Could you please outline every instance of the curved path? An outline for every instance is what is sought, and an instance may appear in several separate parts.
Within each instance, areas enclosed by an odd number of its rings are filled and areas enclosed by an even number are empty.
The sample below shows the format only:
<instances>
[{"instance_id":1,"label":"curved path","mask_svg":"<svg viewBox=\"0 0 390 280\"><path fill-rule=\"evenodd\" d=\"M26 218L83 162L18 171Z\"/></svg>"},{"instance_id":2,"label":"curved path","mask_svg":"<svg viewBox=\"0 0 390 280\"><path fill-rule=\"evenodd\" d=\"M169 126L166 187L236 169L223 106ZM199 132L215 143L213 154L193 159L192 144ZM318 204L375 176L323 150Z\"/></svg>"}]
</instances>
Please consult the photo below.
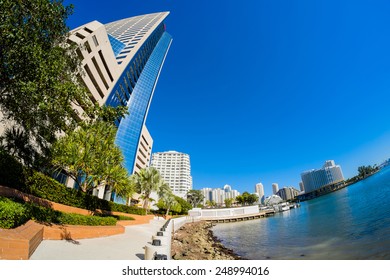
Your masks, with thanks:
<instances>
[{"instance_id":1,"label":"curved path","mask_svg":"<svg viewBox=\"0 0 390 280\"><path fill-rule=\"evenodd\" d=\"M151 220L149 224L134 225L125 227L125 233L123 234L106 237L88 239L72 240L43 240L39 246L29 259L34 260L143 260L145 251L143 247L149 242L151 244L152 235L155 235L165 222L164 218L158 218Z\"/></svg>"}]
</instances>

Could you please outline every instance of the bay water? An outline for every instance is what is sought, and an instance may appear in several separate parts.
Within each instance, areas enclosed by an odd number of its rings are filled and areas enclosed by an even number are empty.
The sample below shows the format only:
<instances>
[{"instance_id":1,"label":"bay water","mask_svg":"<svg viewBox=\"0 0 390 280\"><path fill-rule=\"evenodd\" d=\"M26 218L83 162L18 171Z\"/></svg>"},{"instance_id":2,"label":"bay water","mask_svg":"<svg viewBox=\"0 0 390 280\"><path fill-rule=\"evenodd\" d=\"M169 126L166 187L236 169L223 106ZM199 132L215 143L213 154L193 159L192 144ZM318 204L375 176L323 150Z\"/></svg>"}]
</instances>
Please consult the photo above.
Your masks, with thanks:
<instances>
[{"instance_id":1,"label":"bay water","mask_svg":"<svg viewBox=\"0 0 390 280\"><path fill-rule=\"evenodd\" d=\"M326 260L349 259L355 260L364 259L390 259L390 166L364 180L336 192L311 200L300 203L300 207L276 214L270 217L255 220L232 223L218 224L212 229L215 236L221 240L223 244L244 258L253 260L264 259L309 259Z\"/></svg>"}]
</instances>

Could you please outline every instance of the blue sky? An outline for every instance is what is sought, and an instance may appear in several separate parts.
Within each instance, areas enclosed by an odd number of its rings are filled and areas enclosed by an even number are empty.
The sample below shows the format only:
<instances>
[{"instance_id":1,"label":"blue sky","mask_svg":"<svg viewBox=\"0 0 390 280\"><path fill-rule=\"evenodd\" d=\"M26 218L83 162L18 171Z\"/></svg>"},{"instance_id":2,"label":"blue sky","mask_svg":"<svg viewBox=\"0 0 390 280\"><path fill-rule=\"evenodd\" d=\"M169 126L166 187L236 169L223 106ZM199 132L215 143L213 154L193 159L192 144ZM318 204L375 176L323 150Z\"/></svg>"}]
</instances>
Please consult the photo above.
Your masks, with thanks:
<instances>
[{"instance_id":1,"label":"blue sky","mask_svg":"<svg viewBox=\"0 0 390 280\"><path fill-rule=\"evenodd\" d=\"M390 93L390 1L325 1L249 0L233 1L132 0L126 1L70 0L63 3L74 3L74 13L68 20L69 27L73 28L93 20L105 23L132 16L161 11L171 11L166 21L167 30L174 38L157 86L147 120L147 125L154 139L153 152L174 150L190 154L194 188L231 186L236 190L253 192L255 183L263 182L266 195L271 195L271 184L275 182L280 186L298 186L301 172L314 168L320 168L325 160L334 159L342 168L346 178L356 175L358 166L379 163L390 157Z\"/></svg>"}]
</instances>

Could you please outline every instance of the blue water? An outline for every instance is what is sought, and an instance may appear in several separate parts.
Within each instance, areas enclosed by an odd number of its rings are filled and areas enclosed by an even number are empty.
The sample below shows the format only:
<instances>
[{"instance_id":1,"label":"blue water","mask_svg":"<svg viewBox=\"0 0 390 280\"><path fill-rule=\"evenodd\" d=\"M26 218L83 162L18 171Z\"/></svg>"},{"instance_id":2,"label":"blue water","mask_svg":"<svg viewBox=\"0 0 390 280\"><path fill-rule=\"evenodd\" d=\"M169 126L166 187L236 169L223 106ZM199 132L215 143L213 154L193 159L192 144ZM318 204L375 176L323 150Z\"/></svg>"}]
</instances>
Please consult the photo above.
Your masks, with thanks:
<instances>
[{"instance_id":1,"label":"blue water","mask_svg":"<svg viewBox=\"0 0 390 280\"><path fill-rule=\"evenodd\" d=\"M344 259L390 259L390 166L380 172L366 179L339 191L313 200L302 202L301 207L277 214L274 216L257 220L233 223L217 224L213 229L214 234L221 240L223 244L245 258L250 259L316 259L321 260Z\"/></svg>"}]
</instances>

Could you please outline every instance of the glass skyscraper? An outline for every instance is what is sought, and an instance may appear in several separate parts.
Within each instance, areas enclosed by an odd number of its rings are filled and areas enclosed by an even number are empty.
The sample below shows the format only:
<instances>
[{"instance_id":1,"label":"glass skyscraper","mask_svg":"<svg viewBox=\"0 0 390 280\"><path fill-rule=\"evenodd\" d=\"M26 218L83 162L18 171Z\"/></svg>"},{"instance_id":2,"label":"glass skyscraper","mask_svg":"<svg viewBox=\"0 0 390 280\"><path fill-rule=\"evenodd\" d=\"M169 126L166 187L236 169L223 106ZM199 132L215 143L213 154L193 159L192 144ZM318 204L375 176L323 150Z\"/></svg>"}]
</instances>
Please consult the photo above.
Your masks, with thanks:
<instances>
[{"instance_id":1,"label":"glass skyscraper","mask_svg":"<svg viewBox=\"0 0 390 280\"><path fill-rule=\"evenodd\" d=\"M82 61L82 66L85 73L81 78L90 92L90 97L92 101L101 105L111 106L115 107L121 105L126 106L129 114L117 122L118 129L116 137L116 143L120 148L124 156L125 166L130 174L148 165L151 155L152 139L145 126L148 111L161 70L173 38L167 33L164 21L170 12L162 12L128 18L105 24L95 21L82 26L71 31L70 40L77 43L80 47L77 52ZM101 189L97 195L103 199L110 195L107 190ZM83 108L75 108L81 116Z\"/></svg>"}]
</instances>

